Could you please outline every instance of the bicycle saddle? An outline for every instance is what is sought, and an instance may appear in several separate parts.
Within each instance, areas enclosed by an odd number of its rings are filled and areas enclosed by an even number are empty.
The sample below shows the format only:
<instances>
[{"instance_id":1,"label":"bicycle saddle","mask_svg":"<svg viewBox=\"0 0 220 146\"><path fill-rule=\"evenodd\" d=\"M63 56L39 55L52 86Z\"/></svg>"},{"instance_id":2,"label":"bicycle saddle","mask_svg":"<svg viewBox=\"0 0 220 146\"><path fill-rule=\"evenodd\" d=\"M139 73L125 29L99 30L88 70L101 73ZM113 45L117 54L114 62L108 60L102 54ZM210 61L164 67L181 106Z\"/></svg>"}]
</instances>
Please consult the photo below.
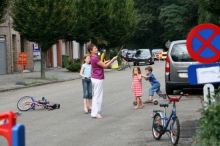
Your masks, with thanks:
<instances>
[{"instance_id":1,"label":"bicycle saddle","mask_svg":"<svg viewBox=\"0 0 220 146\"><path fill-rule=\"evenodd\" d=\"M160 104L160 107L168 107L170 105L166 104Z\"/></svg>"}]
</instances>

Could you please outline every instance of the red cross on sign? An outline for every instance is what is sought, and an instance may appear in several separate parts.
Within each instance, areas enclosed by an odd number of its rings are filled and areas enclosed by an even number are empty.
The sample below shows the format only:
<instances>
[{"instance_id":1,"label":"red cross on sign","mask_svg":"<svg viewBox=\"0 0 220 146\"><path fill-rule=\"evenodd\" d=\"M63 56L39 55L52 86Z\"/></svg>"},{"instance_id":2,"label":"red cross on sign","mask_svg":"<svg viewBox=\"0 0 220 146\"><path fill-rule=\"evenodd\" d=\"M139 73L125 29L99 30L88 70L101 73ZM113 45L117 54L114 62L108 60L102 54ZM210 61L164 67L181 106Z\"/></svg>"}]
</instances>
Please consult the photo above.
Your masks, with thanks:
<instances>
[{"instance_id":1,"label":"red cross on sign","mask_svg":"<svg viewBox=\"0 0 220 146\"><path fill-rule=\"evenodd\" d=\"M28 62L27 64L27 59L28 55L24 52L21 52L19 55L19 59L17 63L18 65L23 66L27 66Z\"/></svg>"}]
</instances>

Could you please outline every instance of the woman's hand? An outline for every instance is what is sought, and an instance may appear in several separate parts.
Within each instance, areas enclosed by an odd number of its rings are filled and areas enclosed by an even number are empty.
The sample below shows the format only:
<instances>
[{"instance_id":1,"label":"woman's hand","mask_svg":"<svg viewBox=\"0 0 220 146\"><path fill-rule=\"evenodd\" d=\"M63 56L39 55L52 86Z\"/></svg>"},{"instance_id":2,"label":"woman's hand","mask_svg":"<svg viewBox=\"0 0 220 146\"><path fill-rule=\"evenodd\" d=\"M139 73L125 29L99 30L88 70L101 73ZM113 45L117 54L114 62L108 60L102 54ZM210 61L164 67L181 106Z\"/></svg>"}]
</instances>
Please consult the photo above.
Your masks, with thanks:
<instances>
[{"instance_id":1,"label":"woman's hand","mask_svg":"<svg viewBox=\"0 0 220 146\"><path fill-rule=\"evenodd\" d=\"M118 56L116 56L112 58L113 61L117 60Z\"/></svg>"},{"instance_id":2,"label":"woman's hand","mask_svg":"<svg viewBox=\"0 0 220 146\"><path fill-rule=\"evenodd\" d=\"M106 60L108 61L104 61L105 65L106 64L111 60Z\"/></svg>"}]
</instances>

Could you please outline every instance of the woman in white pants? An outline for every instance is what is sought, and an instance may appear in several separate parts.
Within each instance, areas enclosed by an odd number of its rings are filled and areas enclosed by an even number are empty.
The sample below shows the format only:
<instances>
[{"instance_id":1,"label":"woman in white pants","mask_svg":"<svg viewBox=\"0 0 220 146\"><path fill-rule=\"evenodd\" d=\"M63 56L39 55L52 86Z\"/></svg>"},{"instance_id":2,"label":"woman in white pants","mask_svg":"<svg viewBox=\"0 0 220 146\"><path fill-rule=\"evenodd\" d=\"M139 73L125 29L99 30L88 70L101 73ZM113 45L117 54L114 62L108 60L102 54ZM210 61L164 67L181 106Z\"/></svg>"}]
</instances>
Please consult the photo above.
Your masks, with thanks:
<instances>
[{"instance_id":1,"label":"woman in white pants","mask_svg":"<svg viewBox=\"0 0 220 146\"><path fill-rule=\"evenodd\" d=\"M98 51L97 47L93 44L90 44L88 47L88 51L91 55L91 59L92 73L91 78L93 89L94 95L93 93L92 108L91 114L92 118L96 118L100 119L104 117L102 116L101 115L101 110L103 95L103 90L104 72L104 68L108 68L113 61L117 60L117 56L115 56L112 60L108 60L103 62L98 58Z\"/></svg>"}]
</instances>

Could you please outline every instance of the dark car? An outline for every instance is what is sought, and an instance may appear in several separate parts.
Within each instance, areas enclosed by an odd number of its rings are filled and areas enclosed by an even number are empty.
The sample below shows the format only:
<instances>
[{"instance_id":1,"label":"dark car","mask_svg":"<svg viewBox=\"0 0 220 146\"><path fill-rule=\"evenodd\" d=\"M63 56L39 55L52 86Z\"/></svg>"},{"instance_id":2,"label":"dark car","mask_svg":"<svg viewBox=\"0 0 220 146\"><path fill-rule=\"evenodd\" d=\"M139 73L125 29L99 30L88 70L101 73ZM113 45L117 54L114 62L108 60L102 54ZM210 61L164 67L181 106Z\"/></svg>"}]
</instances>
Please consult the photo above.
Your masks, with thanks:
<instances>
[{"instance_id":1,"label":"dark car","mask_svg":"<svg viewBox=\"0 0 220 146\"><path fill-rule=\"evenodd\" d=\"M128 52L128 62L134 61L133 60L133 58L136 52L136 50L128 50L127 54Z\"/></svg>"},{"instance_id":2,"label":"dark car","mask_svg":"<svg viewBox=\"0 0 220 146\"><path fill-rule=\"evenodd\" d=\"M154 64L154 57L152 57L152 53L151 53L150 49L138 49L135 54L133 58L133 62L134 66L141 64L139 63L148 64Z\"/></svg>"}]
</instances>

